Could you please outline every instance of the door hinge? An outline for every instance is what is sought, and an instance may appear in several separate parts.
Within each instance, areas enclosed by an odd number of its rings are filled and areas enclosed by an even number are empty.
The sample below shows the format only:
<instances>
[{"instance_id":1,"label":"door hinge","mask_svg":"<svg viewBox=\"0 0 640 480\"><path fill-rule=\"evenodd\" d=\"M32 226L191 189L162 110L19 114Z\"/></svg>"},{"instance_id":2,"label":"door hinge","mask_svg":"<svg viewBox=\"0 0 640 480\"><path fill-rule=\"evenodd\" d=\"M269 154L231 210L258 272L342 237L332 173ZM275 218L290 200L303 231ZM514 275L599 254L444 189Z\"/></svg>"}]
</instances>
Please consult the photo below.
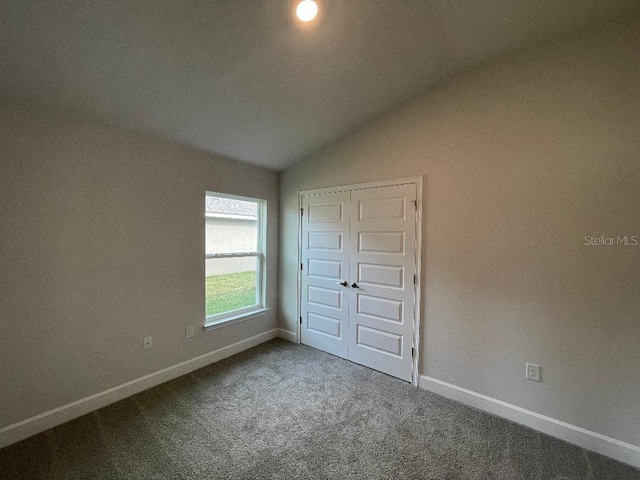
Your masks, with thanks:
<instances>
[{"instance_id":1,"label":"door hinge","mask_svg":"<svg viewBox=\"0 0 640 480\"><path fill-rule=\"evenodd\" d=\"M300 324L302 324L302 316L300 316Z\"/></svg>"},{"instance_id":2,"label":"door hinge","mask_svg":"<svg viewBox=\"0 0 640 480\"><path fill-rule=\"evenodd\" d=\"M301 263L300 266L300 270L303 270L303 263Z\"/></svg>"},{"instance_id":3,"label":"door hinge","mask_svg":"<svg viewBox=\"0 0 640 480\"><path fill-rule=\"evenodd\" d=\"M302 208L300 208L300 212L301 216L302 217L304 213L304 209Z\"/></svg>"},{"instance_id":4,"label":"door hinge","mask_svg":"<svg viewBox=\"0 0 640 480\"><path fill-rule=\"evenodd\" d=\"M413 278L413 284L416 285L417 281L416 275L414 275Z\"/></svg>"},{"instance_id":5,"label":"door hinge","mask_svg":"<svg viewBox=\"0 0 640 480\"><path fill-rule=\"evenodd\" d=\"M411 350L412 358L415 358L415 348L412 348Z\"/></svg>"}]
</instances>

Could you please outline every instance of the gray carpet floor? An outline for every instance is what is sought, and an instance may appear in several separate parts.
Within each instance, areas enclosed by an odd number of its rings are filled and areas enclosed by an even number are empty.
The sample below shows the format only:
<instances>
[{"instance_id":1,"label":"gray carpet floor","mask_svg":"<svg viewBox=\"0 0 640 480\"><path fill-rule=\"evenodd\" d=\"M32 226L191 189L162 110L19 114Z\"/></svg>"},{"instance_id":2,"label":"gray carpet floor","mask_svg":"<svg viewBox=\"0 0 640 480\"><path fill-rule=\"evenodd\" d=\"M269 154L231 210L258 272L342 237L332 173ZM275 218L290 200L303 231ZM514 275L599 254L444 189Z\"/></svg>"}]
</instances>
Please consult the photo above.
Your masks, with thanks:
<instances>
[{"instance_id":1,"label":"gray carpet floor","mask_svg":"<svg viewBox=\"0 0 640 480\"><path fill-rule=\"evenodd\" d=\"M638 470L529 429L419 389L394 378L310 348L276 339L0 450L0 479L356 479L640 479Z\"/></svg>"}]
</instances>

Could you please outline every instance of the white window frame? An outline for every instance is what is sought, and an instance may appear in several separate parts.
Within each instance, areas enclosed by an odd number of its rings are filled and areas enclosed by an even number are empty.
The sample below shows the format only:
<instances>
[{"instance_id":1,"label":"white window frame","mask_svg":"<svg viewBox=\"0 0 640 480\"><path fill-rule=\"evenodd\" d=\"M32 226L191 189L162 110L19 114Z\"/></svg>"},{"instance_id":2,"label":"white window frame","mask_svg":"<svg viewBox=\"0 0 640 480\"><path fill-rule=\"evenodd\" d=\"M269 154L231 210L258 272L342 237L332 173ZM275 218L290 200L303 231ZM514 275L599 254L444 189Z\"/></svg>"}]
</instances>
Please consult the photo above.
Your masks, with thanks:
<instances>
[{"instance_id":1,"label":"white window frame","mask_svg":"<svg viewBox=\"0 0 640 480\"><path fill-rule=\"evenodd\" d=\"M209 331L266 314L268 310L266 303L266 236L267 204L266 200L257 198L222 193L210 191L205 191L205 198L211 196L253 202L257 203L257 252L245 252L214 254L206 254L206 207L204 213L205 235L205 246L204 261L206 270L206 261L210 259L250 257L256 257L256 305L207 316L205 311L205 329Z\"/></svg>"}]
</instances>

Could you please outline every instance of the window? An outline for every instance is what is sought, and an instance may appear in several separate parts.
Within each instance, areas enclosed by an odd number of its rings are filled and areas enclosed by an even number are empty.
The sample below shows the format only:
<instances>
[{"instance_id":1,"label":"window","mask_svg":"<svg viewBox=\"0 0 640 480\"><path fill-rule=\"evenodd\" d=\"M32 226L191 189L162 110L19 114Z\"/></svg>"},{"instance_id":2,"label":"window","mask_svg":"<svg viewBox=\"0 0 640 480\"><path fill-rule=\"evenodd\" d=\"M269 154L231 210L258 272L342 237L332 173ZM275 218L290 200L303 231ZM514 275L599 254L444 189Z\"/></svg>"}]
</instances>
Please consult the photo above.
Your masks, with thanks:
<instances>
[{"instance_id":1,"label":"window","mask_svg":"<svg viewBox=\"0 0 640 480\"><path fill-rule=\"evenodd\" d=\"M207 192L205 198L205 301L206 327L225 325L265 311L264 265L266 204L264 200Z\"/></svg>"}]
</instances>

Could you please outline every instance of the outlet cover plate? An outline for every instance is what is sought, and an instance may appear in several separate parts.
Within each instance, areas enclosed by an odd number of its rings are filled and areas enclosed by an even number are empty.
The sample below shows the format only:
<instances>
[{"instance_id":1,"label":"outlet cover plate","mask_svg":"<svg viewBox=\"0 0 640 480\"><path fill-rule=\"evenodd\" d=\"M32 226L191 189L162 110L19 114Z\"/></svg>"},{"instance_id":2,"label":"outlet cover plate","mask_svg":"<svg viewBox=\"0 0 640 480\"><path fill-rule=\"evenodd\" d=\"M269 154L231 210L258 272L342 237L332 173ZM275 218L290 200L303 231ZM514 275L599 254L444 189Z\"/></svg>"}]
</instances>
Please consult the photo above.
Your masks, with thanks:
<instances>
[{"instance_id":1,"label":"outlet cover plate","mask_svg":"<svg viewBox=\"0 0 640 480\"><path fill-rule=\"evenodd\" d=\"M526 378L533 381L540 382L541 380L541 369L540 365L538 365L530 363L526 363Z\"/></svg>"}]
</instances>

